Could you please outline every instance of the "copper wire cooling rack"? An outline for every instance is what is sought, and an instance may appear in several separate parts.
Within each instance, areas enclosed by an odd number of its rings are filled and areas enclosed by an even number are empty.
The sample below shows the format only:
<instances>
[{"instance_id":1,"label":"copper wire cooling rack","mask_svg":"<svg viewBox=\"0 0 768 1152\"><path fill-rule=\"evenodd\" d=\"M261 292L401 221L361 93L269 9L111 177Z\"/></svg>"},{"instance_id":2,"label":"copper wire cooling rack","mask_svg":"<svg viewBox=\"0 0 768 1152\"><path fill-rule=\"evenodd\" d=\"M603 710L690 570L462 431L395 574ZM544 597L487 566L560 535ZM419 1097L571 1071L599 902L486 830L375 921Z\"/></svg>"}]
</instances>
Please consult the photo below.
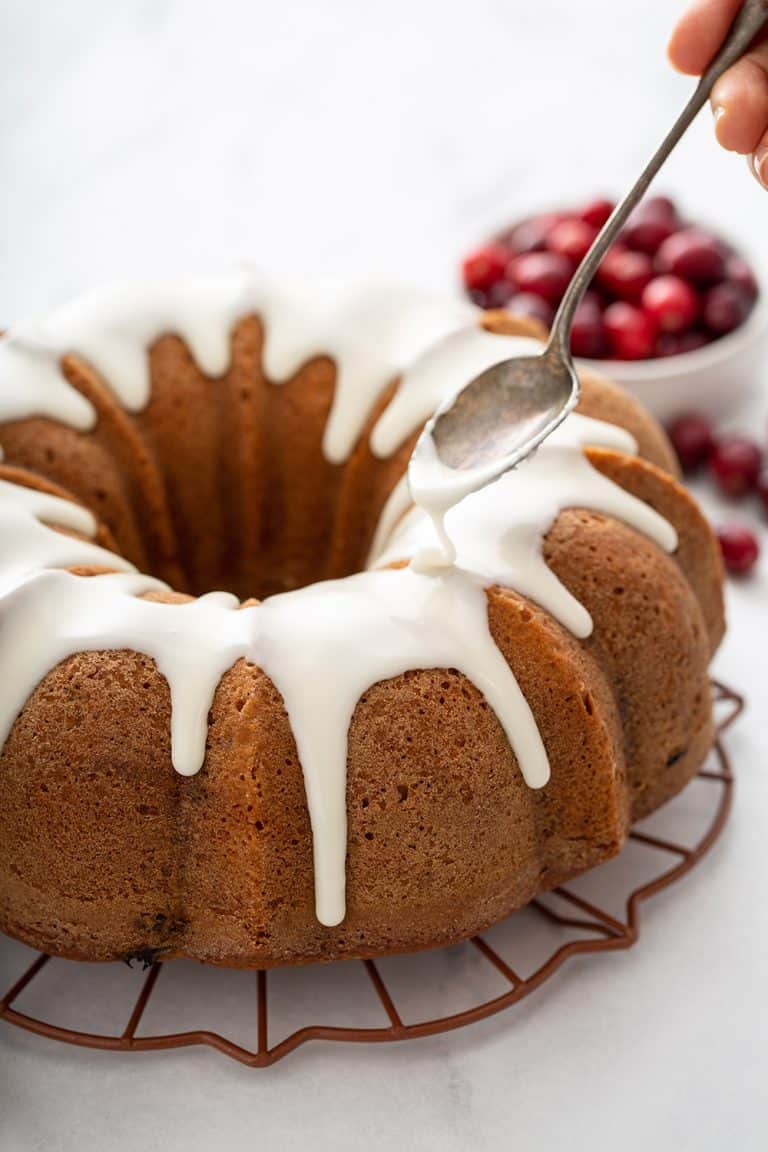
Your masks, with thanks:
<instances>
[{"instance_id":1,"label":"copper wire cooling rack","mask_svg":"<svg viewBox=\"0 0 768 1152\"><path fill-rule=\"evenodd\" d=\"M743 698L719 682L713 682L714 697L719 716L712 755L697 777L708 784L707 828L693 847L635 829L630 833L631 841L678 861L626 895L624 919L620 919L567 887L554 890L558 904L567 906L564 915L549 900L535 900L530 907L548 924L578 937L559 944L527 977L520 976L484 936L474 936L468 944L507 986L504 992L461 1011L413 1023L404 1022L394 993L382 975L383 964L368 960L344 962L346 967L360 965L388 1022L378 1027L335 1026L312 1024L297 1029L270 1047L270 975L265 971L254 972L249 1003L242 1005L242 1012L255 1017L257 1045L252 1050L214 1031L197 1029L159 1034L138 1034L146 1009L157 988L163 965L155 962L146 974L123 1031L118 1034L94 1033L61 1026L16 1010L13 1005L45 968L51 958L41 953L0 1001L0 1019L41 1036L89 1048L127 1052L136 1052L206 1045L250 1067L268 1067L310 1040L362 1043L385 1042L431 1036L477 1022L518 1003L549 979L571 956L604 953L630 948L639 937L639 905L680 879L700 861L721 833L731 809L733 772L721 736L744 708ZM183 1006L192 1021L201 1002L198 994ZM430 959L440 952L423 954Z\"/></svg>"}]
</instances>

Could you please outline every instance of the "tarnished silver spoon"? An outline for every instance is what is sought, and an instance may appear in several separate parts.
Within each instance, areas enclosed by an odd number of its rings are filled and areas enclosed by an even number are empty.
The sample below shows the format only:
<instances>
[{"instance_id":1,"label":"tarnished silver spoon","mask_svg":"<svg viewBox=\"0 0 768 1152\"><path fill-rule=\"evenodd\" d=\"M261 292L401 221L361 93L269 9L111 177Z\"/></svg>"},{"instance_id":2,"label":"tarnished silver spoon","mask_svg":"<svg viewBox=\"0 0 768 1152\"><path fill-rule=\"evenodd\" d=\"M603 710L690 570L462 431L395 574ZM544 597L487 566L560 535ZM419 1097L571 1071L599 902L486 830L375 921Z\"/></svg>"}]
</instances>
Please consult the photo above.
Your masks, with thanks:
<instances>
[{"instance_id":1,"label":"tarnished silver spoon","mask_svg":"<svg viewBox=\"0 0 768 1152\"><path fill-rule=\"evenodd\" d=\"M481 373L437 411L424 429L412 456L409 475L413 497L431 513L445 544L441 515L461 497L488 484L529 456L578 403L579 383L569 349L570 331L576 308L607 250L655 176L706 101L716 80L741 56L768 21L768 0L745 0L720 51L702 77L687 104L632 188L614 210L573 276L555 316L546 346L539 355L506 360Z\"/></svg>"}]
</instances>

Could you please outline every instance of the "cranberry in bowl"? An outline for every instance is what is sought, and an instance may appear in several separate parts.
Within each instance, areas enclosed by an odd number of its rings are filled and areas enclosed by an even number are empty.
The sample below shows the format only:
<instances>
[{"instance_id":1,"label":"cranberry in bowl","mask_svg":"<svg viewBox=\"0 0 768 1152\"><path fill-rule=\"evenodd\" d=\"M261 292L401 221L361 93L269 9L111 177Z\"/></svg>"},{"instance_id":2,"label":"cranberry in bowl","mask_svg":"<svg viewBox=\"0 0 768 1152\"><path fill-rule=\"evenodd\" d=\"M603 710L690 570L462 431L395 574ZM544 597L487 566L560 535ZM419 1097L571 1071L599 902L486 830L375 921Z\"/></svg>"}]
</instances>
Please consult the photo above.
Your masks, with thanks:
<instances>
[{"instance_id":1,"label":"cranberry in bowl","mask_svg":"<svg viewBox=\"0 0 768 1152\"><path fill-rule=\"evenodd\" d=\"M571 337L572 352L586 368L605 374L630 389L663 420L693 406L715 416L732 408L760 376L768 357L768 305L765 287L753 264L718 232L686 217L668 196L649 196L637 208L602 263L576 314ZM464 292L481 308L504 308L550 323L569 278L613 208L613 202L602 198L569 210L550 211L518 221L470 253L461 266Z\"/></svg>"}]
</instances>

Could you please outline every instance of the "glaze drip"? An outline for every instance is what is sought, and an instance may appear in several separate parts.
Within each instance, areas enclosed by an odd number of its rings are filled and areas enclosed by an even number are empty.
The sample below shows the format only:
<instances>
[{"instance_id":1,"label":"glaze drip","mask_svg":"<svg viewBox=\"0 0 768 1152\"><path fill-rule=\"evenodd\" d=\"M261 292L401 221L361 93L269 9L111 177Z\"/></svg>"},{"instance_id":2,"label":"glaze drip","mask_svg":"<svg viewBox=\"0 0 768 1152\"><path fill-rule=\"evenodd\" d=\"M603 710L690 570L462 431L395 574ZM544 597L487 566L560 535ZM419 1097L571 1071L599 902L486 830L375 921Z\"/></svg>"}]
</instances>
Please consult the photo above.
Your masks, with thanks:
<instances>
[{"instance_id":1,"label":"glaze drip","mask_svg":"<svg viewBox=\"0 0 768 1152\"><path fill-rule=\"evenodd\" d=\"M250 313L260 316L265 329L264 370L273 383L287 380L310 358L324 354L336 360L338 373L333 404L322 445L327 459L337 463L346 459L360 436L376 395L428 346L473 321L476 310L465 304L399 289L375 290L329 282L311 286L276 284L249 266L220 274L195 277L176 282L103 289L80 298L37 323L20 326L0 340L0 423L39 414L84 431L96 425L95 408L69 384L61 369L61 357L73 353L92 366L127 410L136 413L148 404L151 386L147 350L162 334L176 333L185 341L203 373L213 378L224 376L230 363L232 331L237 321ZM412 389L406 391L373 449L388 456L430 412Z\"/></svg>"},{"instance_id":2,"label":"glaze drip","mask_svg":"<svg viewBox=\"0 0 768 1152\"><path fill-rule=\"evenodd\" d=\"M5 740L30 694L53 666L79 652L130 649L153 659L171 694L171 757L177 772L192 776L204 764L209 712L221 677L241 659L261 668L282 696L301 762L313 835L316 912L321 924L338 924L345 912L347 734L358 700L372 685L413 669L455 668L468 677L494 710L530 787L544 786L550 765L532 712L488 627L486 588L499 583L535 600L578 637L590 634L590 616L546 567L540 543L562 508L578 506L617 516L670 551L677 545L674 530L662 517L593 469L582 449L587 443L633 453L633 439L620 429L573 414L533 459L447 512L446 526L456 550L456 565L387 567L420 556L435 543L434 531L421 509L409 511L405 477L394 490L381 518L367 572L275 596L247 609L223 592L179 604L145 598L167 588L93 542L96 524L90 512L66 500L0 480L0 667L9 670L0 699L0 743ZM68 351L93 363L128 410L137 410L149 400L146 347L166 330L180 332L205 372L216 377L227 370L231 329L239 317L255 310L264 321L266 371L284 380L312 355L333 354L338 360L337 389L323 444L329 460L342 460L351 452L380 390L410 362L396 395L373 429L372 449L388 456L445 400L485 367L536 346L531 341L492 335L466 323L467 309L352 296L312 294L312 309L303 308L299 295L257 284L251 272L240 272L157 293L104 294L59 313L43 325L0 341L0 422L41 414L77 427L90 428L96 415L62 375L58 359ZM108 567L112 572L85 577L66 570L83 565Z\"/></svg>"},{"instance_id":3,"label":"glaze drip","mask_svg":"<svg viewBox=\"0 0 768 1152\"><path fill-rule=\"evenodd\" d=\"M605 447L631 456L638 450L634 439L626 430L573 413L532 456L482 490L471 491L455 504L455 491L448 486L444 504L437 474L438 501L424 507L416 506L396 527L376 562L386 563L405 553L413 557L411 564L421 571L440 571L445 565L444 541L447 537L453 556L448 562L470 567L488 583L509 586L547 610L578 638L589 636L593 627L588 613L555 576L543 559L542 542L547 530L565 508L581 507L617 518L655 541L662 550L672 553L678 545L675 529L653 509L615 484L592 466L583 451L584 447ZM434 522L442 524L444 514L443 536Z\"/></svg>"},{"instance_id":4,"label":"glaze drip","mask_svg":"<svg viewBox=\"0 0 768 1152\"><path fill-rule=\"evenodd\" d=\"M368 572L272 597L257 606L238 610L236 598L217 592L183 604L165 604L140 597L165 588L160 582L133 572L81 577L48 565L122 563L91 543L73 540L40 522L38 515L54 520L60 510L55 497L32 503L24 496L15 504L0 503L0 534L23 523L24 563L6 578L5 557L0 553L0 617L0 665L15 672L4 687L0 709L0 741L4 741L33 688L60 662L79 652L130 649L152 658L169 685L171 700L171 756L175 770L193 776L204 764L208 716L220 678L241 658L262 668L282 695L302 766L313 835L317 916L322 924L337 924L344 916L346 837L346 750L348 729L359 697L374 684L412 669L450 667L463 672L481 691L499 719L530 787L541 787L549 777L549 765L533 715L511 671L490 636L483 582L455 569L438 578L417 574L407 568Z\"/></svg>"}]
</instances>

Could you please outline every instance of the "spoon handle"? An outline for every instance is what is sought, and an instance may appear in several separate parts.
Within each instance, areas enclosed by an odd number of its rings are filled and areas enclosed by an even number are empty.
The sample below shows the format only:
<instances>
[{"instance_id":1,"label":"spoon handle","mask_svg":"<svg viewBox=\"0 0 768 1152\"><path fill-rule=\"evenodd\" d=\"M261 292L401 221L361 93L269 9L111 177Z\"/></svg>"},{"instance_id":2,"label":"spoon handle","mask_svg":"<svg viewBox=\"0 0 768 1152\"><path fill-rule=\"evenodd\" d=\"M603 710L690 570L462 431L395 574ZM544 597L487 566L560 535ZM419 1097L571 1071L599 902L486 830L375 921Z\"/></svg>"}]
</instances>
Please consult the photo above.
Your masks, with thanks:
<instances>
[{"instance_id":1,"label":"spoon handle","mask_svg":"<svg viewBox=\"0 0 768 1152\"><path fill-rule=\"evenodd\" d=\"M768 22L768 0L745 0L720 50L700 79L692 95L668 133L631 189L616 207L577 269L563 297L553 322L546 351L569 363L569 337L575 311L598 266L629 216L646 192L652 180L705 103L717 79L744 54L754 38Z\"/></svg>"}]
</instances>

